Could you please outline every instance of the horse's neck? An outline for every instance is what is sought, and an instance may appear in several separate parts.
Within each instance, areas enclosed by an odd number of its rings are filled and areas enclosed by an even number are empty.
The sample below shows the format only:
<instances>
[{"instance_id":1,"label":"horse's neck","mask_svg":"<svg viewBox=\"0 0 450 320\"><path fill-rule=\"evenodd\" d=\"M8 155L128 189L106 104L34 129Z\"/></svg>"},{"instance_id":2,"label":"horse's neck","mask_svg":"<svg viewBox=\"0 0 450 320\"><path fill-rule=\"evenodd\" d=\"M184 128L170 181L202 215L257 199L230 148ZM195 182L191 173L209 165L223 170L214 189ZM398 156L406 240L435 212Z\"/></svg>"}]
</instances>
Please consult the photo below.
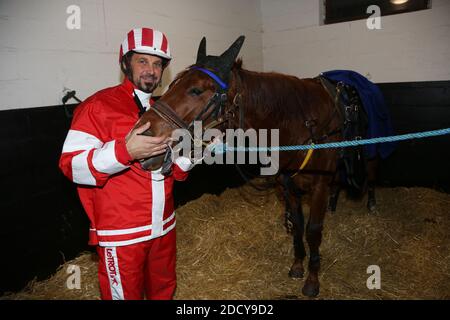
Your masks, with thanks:
<instances>
[{"instance_id":1,"label":"horse's neck","mask_svg":"<svg viewBox=\"0 0 450 320\"><path fill-rule=\"evenodd\" d=\"M235 71L234 84L234 91L233 98L237 94L241 95L241 103L240 108L242 108L245 125L243 129L253 128L256 129L268 127L264 120L271 117L271 114L275 113L274 110L269 110L265 108L267 104L266 98L268 98L272 101L278 100L273 91L267 91L263 92L260 88L262 83L263 84L270 88L270 80L264 77L264 73L255 72L243 69L240 69Z\"/></svg>"},{"instance_id":2,"label":"horse's neck","mask_svg":"<svg viewBox=\"0 0 450 320\"><path fill-rule=\"evenodd\" d=\"M327 92L323 89L322 85L313 79L300 79L294 76L275 73L267 73L255 72L242 69L233 70L238 76L237 81L235 78L234 88L236 93L242 92L242 106L244 110L244 115L246 126L256 129L266 128L268 129L273 128L288 129L293 127L295 123L304 124L308 121L316 121L320 119L328 119L333 112L333 104Z\"/></svg>"}]
</instances>

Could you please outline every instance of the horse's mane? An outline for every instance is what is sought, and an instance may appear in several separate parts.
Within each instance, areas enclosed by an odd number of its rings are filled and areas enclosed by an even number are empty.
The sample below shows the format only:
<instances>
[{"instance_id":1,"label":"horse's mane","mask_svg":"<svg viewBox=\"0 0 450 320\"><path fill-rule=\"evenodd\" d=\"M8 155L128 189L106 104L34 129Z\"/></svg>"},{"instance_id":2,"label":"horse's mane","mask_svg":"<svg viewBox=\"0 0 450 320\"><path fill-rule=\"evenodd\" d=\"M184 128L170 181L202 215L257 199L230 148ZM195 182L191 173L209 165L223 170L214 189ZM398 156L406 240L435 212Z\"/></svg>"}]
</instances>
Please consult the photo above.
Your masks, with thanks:
<instances>
[{"instance_id":1,"label":"horse's mane","mask_svg":"<svg viewBox=\"0 0 450 320\"><path fill-rule=\"evenodd\" d=\"M233 67L233 71L239 74L243 88L246 92L246 105L255 107L255 112L259 112L263 115L269 115L274 116L280 119L288 119L299 115L298 108L306 108L311 104L307 100L310 95L304 94L307 89L307 85L305 81L294 76L273 72L260 72L250 71L242 68L242 60L238 58Z\"/></svg>"},{"instance_id":2,"label":"horse's mane","mask_svg":"<svg viewBox=\"0 0 450 320\"><path fill-rule=\"evenodd\" d=\"M180 79L187 73L192 66L189 67L184 70L183 70L176 75L173 81L169 84L169 88L170 88Z\"/></svg>"}]
</instances>

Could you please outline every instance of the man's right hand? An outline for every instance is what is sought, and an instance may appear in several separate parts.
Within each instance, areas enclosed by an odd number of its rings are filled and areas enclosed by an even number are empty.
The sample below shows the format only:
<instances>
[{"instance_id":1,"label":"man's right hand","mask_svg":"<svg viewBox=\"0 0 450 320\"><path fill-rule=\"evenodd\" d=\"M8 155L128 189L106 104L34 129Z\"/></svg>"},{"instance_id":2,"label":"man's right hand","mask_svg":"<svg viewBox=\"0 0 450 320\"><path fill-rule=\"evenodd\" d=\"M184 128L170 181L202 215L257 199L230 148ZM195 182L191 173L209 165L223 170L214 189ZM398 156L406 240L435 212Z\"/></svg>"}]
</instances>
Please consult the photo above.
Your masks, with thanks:
<instances>
[{"instance_id":1,"label":"man's right hand","mask_svg":"<svg viewBox=\"0 0 450 320\"><path fill-rule=\"evenodd\" d=\"M128 134L125 139L127 150L131 157L135 160L139 160L148 158L156 155L163 154L167 150L167 146L170 140L169 138L161 137L155 137L140 135L150 128L150 122L148 122L143 125L139 127L132 129Z\"/></svg>"}]
</instances>

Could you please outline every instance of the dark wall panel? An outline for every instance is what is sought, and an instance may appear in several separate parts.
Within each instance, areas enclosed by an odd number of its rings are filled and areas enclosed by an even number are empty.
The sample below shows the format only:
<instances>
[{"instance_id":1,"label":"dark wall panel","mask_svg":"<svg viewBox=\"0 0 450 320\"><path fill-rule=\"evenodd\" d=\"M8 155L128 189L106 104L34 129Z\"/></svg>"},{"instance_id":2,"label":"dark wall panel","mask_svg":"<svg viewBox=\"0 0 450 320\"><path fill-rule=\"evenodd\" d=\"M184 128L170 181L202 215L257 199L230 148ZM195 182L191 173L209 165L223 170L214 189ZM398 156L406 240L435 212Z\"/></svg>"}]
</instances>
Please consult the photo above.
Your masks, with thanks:
<instances>
[{"instance_id":1,"label":"dark wall panel","mask_svg":"<svg viewBox=\"0 0 450 320\"><path fill-rule=\"evenodd\" d=\"M44 107L0 112L0 148L2 152L0 159L0 213L2 221L1 239L4 244L2 251L2 261L0 265L0 292L19 290L35 277L42 279L49 276L64 261L72 258L82 250L86 250L88 221L77 198L75 186L62 175L58 168L58 161L63 142L71 121L65 114L63 107Z\"/></svg>"},{"instance_id":2,"label":"dark wall panel","mask_svg":"<svg viewBox=\"0 0 450 320\"><path fill-rule=\"evenodd\" d=\"M436 82L402 83L387 83L379 84L390 110L396 134L400 134L450 128L450 81L438 81ZM437 188L449 192L450 188L450 135L399 142L397 149L393 155L381 163L379 179L381 183L394 186L424 186Z\"/></svg>"}]
</instances>

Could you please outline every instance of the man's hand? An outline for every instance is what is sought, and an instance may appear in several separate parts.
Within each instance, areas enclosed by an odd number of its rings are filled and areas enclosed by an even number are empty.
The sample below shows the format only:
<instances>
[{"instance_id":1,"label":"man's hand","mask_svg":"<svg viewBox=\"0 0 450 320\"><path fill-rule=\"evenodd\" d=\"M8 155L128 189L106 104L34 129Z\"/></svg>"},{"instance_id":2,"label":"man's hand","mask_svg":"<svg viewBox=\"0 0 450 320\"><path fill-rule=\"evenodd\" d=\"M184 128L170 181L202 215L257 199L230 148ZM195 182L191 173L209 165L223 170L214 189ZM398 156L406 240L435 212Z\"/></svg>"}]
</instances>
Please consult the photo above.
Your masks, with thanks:
<instances>
[{"instance_id":1,"label":"man's hand","mask_svg":"<svg viewBox=\"0 0 450 320\"><path fill-rule=\"evenodd\" d=\"M164 153L166 151L169 140L168 138L160 137L154 137L142 135L141 134L150 128L150 122L148 122L143 125L139 127L134 129L127 135L125 139L127 150L130 155L134 160L138 160L147 158Z\"/></svg>"}]
</instances>

